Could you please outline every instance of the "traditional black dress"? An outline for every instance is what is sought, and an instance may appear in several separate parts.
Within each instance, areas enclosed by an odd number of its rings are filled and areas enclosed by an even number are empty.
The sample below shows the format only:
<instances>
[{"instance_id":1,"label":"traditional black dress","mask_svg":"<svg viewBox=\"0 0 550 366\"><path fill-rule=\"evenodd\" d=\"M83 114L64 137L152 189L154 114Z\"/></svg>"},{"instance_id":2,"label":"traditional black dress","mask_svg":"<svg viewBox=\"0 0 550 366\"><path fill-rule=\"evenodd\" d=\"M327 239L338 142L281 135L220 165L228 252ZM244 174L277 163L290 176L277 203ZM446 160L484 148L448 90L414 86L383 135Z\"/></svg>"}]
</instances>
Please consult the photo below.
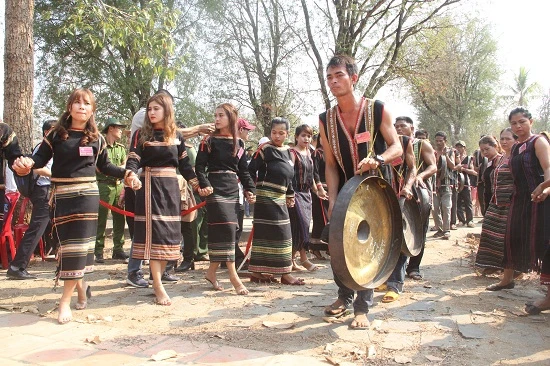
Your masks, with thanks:
<instances>
[{"instance_id":1,"label":"traditional black dress","mask_svg":"<svg viewBox=\"0 0 550 366\"><path fill-rule=\"evenodd\" d=\"M531 193L543 180L543 174L541 166L535 152L535 142L541 135L533 135L524 142L516 144L512 149L510 161L510 167L514 182L514 190L509 211L505 241L504 268L524 272L528 272L533 270L540 271L540 266L546 247L544 235L544 203L536 203L531 201Z\"/></svg>"},{"instance_id":2,"label":"traditional black dress","mask_svg":"<svg viewBox=\"0 0 550 366\"><path fill-rule=\"evenodd\" d=\"M164 142L164 129L153 130L153 138L143 144L139 143L141 130L136 131L132 139L126 167L136 173L142 168L141 177L142 188L136 192L135 203L134 231L132 257L136 259L169 261L179 259L179 252L182 239L181 230L181 197L176 172L177 167L181 174L195 190L198 186L198 181L190 163L185 147L185 140L178 131L173 142Z\"/></svg>"},{"instance_id":3,"label":"traditional black dress","mask_svg":"<svg viewBox=\"0 0 550 366\"><path fill-rule=\"evenodd\" d=\"M197 156L195 170L197 174L201 188L212 187L214 192L206 197L208 217L208 251L211 262L235 262L235 246L238 221L238 215L240 208L238 179L241 183L245 191L255 192L255 187L248 171L243 140L238 139L237 152L235 156L232 136L215 135L206 137L201 143Z\"/></svg>"},{"instance_id":4,"label":"traditional black dress","mask_svg":"<svg viewBox=\"0 0 550 366\"><path fill-rule=\"evenodd\" d=\"M319 250L328 251L328 245L320 242L322 232L328 220L328 200L321 199L314 193L312 193L312 212L313 224L310 241L311 241L311 250ZM325 191L328 189L326 184L325 173L325 163L323 150L322 146L320 146L313 152L312 156L314 167L314 175L322 185ZM318 143L320 145L320 140Z\"/></svg>"},{"instance_id":5,"label":"traditional black dress","mask_svg":"<svg viewBox=\"0 0 550 366\"><path fill-rule=\"evenodd\" d=\"M289 149L295 158L294 163L294 176L292 182L293 188L295 195L295 203L294 207L289 208L289 212L292 234L293 251L295 252L303 249L308 250L310 243L309 228L312 216L312 199L310 191L314 183L314 168L309 148L305 156L293 148Z\"/></svg>"},{"instance_id":6,"label":"traditional black dress","mask_svg":"<svg viewBox=\"0 0 550 366\"><path fill-rule=\"evenodd\" d=\"M104 139L100 134L99 140L81 146L81 140L84 136L84 130L68 129L68 140L63 140L57 132L51 132L44 139L38 150L32 157L35 162L33 168L43 168L53 156L51 172L52 194L51 201L53 236L59 243L58 258L59 262L58 273L58 278L64 280L73 280L82 278L85 272L93 268L95 241L99 204L99 193L96 181L96 168L104 174L118 178L124 178L127 171L110 163L105 147L106 143Z\"/></svg>"},{"instance_id":7,"label":"traditional black dress","mask_svg":"<svg viewBox=\"0 0 550 366\"><path fill-rule=\"evenodd\" d=\"M492 187L488 191L492 192L492 196L488 203L483 223L479 247L477 252L475 265L484 268L490 268L503 269L504 245L505 241L506 227L510 204L511 197L514 187L513 177L510 171L509 163L509 159L502 156L498 156L488 163L485 172L489 172L489 177L486 176L485 182Z\"/></svg>"},{"instance_id":8,"label":"traditional black dress","mask_svg":"<svg viewBox=\"0 0 550 366\"><path fill-rule=\"evenodd\" d=\"M254 229L252 249L249 267L249 272L279 274L287 274L291 272L292 266L292 236L289 215L285 199L293 196L292 179L294 175L294 171L291 154L288 147L277 147L269 143L261 145L255 154L248 167L251 176L259 176L256 185L257 192L253 225Z\"/></svg>"}]
</instances>

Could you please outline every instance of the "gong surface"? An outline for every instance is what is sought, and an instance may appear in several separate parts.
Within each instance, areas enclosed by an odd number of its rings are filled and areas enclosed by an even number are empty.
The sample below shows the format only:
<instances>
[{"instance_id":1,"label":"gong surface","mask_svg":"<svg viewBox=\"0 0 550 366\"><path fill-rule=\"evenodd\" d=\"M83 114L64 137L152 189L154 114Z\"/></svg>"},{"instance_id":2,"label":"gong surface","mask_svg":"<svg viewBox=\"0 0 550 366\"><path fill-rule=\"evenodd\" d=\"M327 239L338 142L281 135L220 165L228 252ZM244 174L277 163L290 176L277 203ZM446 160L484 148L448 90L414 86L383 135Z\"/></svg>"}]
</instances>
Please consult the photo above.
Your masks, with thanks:
<instances>
[{"instance_id":1,"label":"gong surface","mask_svg":"<svg viewBox=\"0 0 550 366\"><path fill-rule=\"evenodd\" d=\"M433 199L431 190L419 186L417 187L413 186L413 190L414 196L419 206L421 218L422 223L429 219L432 207L432 201Z\"/></svg>"},{"instance_id":2,"label":"gong surface","mask_svg":"<svg viewBox=\"0 0 550 366\"><path fill-rule=\"evenodd\" d=\"M402 216L403 238L401 250L406 256L411 257L418 255L422 249L423 233L423 228L420 209L415 199L408 200L404 197L400 197L399 202L401 209Z\"/></svg>"},{"instance_id":3,"label":"gong surface","mask_svg":"<svg viewBox=\"0 0 550 366\"><path fill-rule=\"evenodd\" d=\"M333 209L330 222L329 243L329 248L331 255L331 265L338 278L349 288L359 290L375 287L384 282L393 270L396 264L401 250L402 232L401 214L398 201L389 183L378 177L353 176L344 186L339 193Z\"/></svg>"}]
</instances>

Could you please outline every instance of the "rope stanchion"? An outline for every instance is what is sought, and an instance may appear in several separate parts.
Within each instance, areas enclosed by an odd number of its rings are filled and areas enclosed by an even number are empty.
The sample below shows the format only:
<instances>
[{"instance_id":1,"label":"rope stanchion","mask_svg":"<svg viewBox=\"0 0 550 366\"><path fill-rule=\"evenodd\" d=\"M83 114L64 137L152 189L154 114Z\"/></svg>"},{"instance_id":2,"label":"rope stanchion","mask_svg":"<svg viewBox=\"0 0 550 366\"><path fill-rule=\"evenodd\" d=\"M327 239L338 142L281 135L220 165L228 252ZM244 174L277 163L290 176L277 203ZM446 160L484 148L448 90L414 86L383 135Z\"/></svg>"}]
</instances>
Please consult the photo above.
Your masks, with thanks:
<instances>
[{"instance_id":1,"label":"rope stanchion","mask_svg":"<svg viewBox=\"0 0 550 366\"><path fill-rule=\"evenodd\" d=\"M132 212L126 211L117 207L111 205L104 201L101 200L99 201L100 205L101 205L114 212L125 216L133 217L136 215Z\"/></svg>"},{"instance_id":2,"label":"rope stanchion","mask_svg":"<svg viewBox=\"0 0 550 366\"><path fill-rule=\"evenodd\" d=\"M135 215L133 212L127 211L111 205L104 201L100 200L99 204L114 212L125 216L134 217ZM206 205L206 201L204 201L199 204L190 208L187 210L181 211L181 216L184 216Z\"/></svg>"}]
</instances>

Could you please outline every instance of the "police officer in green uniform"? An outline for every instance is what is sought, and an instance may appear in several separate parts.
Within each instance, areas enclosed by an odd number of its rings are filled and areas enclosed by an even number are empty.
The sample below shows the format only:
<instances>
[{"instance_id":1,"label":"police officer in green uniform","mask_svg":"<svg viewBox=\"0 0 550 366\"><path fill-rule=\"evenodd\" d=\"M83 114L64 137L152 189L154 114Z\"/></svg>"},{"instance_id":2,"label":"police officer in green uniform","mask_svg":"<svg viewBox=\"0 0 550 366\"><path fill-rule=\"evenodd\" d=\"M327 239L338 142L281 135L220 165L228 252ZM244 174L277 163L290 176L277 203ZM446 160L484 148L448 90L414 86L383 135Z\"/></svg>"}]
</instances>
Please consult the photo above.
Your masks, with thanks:
<instances>
[{"instance_id":1,"label":"police officer in green uniform","mask_svg":"<svg viewBox=\"0 0 550 366\"><path fill-rule=\"evenodd\" d=\"M111 117L107 119L103 132L107 143L106 149L110 160L114 165L124 167L125 165L127 156L125 147L118 142L122 136L122 131L126 126L118 122L117 119ZM98 184L100 199L111 205L116 206L124 186L122 180L102 174L97 171L96 176ZM123 251L125 219L123 215L113 212L112 211L113 232L113 251L112 258L126 260L130 257ZM100 204L98 215L98 224L95 247L95 263L104 263L104 258L103 254L104 248L106 223L109 210Z\"/></svg>"}]
</instances>

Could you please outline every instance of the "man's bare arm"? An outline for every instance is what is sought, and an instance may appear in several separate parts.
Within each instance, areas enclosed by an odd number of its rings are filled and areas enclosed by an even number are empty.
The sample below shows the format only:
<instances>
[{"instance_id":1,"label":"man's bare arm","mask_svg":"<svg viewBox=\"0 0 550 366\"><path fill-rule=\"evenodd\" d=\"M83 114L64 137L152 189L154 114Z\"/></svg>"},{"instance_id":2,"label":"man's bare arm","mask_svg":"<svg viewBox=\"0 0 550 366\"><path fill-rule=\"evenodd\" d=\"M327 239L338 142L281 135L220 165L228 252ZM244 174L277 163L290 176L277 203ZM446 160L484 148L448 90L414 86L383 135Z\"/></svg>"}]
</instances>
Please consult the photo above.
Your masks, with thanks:
<instances>
[{"instance_id":1,"label":"man's bare arm","mask_svg":"<svg viewBox=\"0 0 550 366\"><path fill-rule=\"evenodd\" d=\"M339 177L337 163L333 153L329 144L325 137L326 135L323 124L319 122L319 134L323 148L324 153L325 165L325 176L328 189L329 204L328 211L328 219L330 220L333 208L337 198L339 182Z\"/></svg>"},{"instance_id":2,"label":"man's bare arm","mask_svg":"<svg viewBox=\"0 0 550 366\"><path fill-rule=\"evenodd\" d=\"M213 123L209 123L207 124L203 124L195 126L184 128L179 128L178 131L180 131L185 139L188 139L196 136L200 133L201 134L209 134L213 132L215 128Z\"/></svg>"}]
</instances>

